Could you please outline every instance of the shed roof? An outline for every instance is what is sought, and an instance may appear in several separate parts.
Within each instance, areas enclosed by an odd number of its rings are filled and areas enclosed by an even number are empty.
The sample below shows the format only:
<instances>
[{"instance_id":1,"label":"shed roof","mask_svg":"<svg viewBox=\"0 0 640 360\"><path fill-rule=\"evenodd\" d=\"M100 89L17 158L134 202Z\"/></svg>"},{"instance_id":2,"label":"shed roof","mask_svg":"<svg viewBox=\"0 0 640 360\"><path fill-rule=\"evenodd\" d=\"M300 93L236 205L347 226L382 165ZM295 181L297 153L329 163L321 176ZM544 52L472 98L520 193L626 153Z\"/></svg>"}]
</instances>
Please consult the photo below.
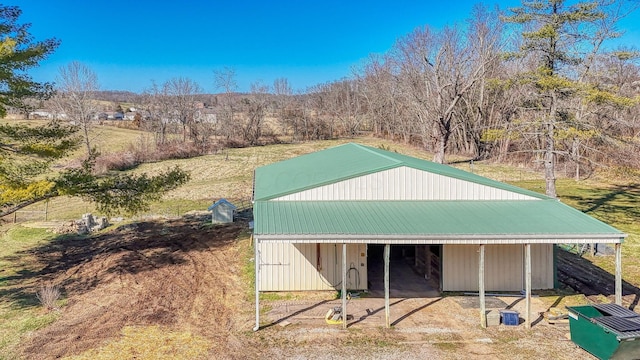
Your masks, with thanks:
<instances>
[{"instance_id":1,"label":"shed roof","mask_svg":"<svg viewBox=\"0 0 640 360\"><path fill-rule=\"evenodd\" d=\"M610 226L554 199L537 201L508 200L504 201L259 201L253 205L256 219L254 234L262 239L296 242L337 242L336 240L355 242L372 242L377 239L401 243L464 243L483 242L516 243L534 241L552 243L577 242L593 242L594 238L601 242L619 242L627 235Z\"/></svg>"},{"instance_id":2,"label":"shed roof","mask_svg":"<svg viewBox=\"0 0 640 360\"><path fill-rule=\"evenodd\" d=\"M441 175L530 196L539 199L550 199L545 195L493 180L471 173L448 166L380 149L353 143L349 143L257 168L255 174L254 200L267 200L328 184L398 167L405 166Z\"/></svg>"},{"instance_id":3,"label":"shed roof","mask_svg":"<svg viewBox=\"0 0 640 360\"><path fill-rule=\"evenodd\" d=\"M220 206L229 208L235 210L238 208L227 200L223 198L219 200L215 202L215 203L208 207L209 212L210 211Z\"/></svg>"}]
</instances>

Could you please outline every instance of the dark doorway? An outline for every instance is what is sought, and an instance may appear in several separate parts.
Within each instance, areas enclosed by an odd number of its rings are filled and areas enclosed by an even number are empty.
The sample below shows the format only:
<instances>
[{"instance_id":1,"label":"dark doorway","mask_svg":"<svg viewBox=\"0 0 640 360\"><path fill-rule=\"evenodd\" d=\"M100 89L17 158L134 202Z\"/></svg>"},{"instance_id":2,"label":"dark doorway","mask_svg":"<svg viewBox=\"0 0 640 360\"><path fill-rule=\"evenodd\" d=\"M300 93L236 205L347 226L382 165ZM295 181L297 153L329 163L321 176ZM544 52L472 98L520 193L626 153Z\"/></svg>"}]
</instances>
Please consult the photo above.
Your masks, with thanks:
<instances>
[{"instance_id":1,"label":"dark doorway","mask_svg":"<svg viewBox=\"0 0 640 360\"><path fill-rule=\"evenodd\" d=\"M391 297L439 297L438 282L426 279L423 275L419 274L414 267L416 250L416 246L412 245L391 245L390 250L389 292ZM371 297L384 297L384 245L368 244L367 249L368 284Z\"/></svg>"}]
</instances>

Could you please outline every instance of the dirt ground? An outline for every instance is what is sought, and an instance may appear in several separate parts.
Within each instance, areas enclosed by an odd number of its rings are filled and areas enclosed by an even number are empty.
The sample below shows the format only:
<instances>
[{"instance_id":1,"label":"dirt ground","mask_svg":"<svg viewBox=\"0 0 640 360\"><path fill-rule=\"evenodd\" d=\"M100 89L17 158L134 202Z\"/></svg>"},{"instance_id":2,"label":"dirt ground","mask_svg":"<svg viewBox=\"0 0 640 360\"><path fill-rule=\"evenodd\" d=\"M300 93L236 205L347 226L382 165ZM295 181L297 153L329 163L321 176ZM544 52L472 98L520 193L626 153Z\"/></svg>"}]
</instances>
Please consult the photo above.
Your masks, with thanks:
<instances>
[{"instance_id":1,"label":"dirt ground","mask_svg":"<svg viewBox=\"0 0 640 360\"><path fill-rule=\"evenodd\" d=\"M461 296L391 299L391 329L384 328L383 298L351 299L348 309L353 318L347 331L324 322L324 315L329 308L340 305L338 300L326 300L327 293L289 300L266 300L262 302L263 326L259 332L251 332L254 322L252 295L245 275L250 243L246 235L246 224L240 223L214 227L195 217L169 220L155 220L120 226L116 229L87 239L62 237L33 251L43 268L29 276L61 286L68 300L59 319L48 327L32 333L23 342L21 353L25 359L52 359L79 354L117 340L125 326L159 326L170 330L189 331L210 341L209 353L199 358L220 359L283 358L294 359L398 359L421 358L456 359L463 356L469 359L527 359L531 358L586 359L590 356L566 338L569 328L565 325L550 325L537 316L551 305L542 298L533 298L535 321L531 331L519 326L501 325L482 329L479 325L477 298ZM506 297L489 299L489 308L510 308L524 313L522 299ZM633 288L628 288L627 302L634 302Z\"/></svg>"}]
</instances>

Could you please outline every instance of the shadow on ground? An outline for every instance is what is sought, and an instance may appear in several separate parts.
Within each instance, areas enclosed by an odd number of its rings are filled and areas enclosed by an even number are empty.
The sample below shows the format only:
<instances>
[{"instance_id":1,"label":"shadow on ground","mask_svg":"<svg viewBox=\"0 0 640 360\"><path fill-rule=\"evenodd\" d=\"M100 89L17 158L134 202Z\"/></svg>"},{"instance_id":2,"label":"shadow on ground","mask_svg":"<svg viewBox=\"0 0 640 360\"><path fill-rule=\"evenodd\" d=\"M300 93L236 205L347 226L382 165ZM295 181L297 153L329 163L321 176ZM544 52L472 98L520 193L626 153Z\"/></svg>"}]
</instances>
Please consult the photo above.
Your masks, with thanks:
<instances>
[{"instance_id":1,"label":"shadow on ground","mask_svg":"<svg viewBox=\"0 0 640 360\"><path fill-rule=\"evenodd\" d=\"M17 274L0 278L0 283L4 285L0 290L0 297L13 301L16 306L27 307L39 305L35 294L40 286L47 284L60 286L66 294L85 292L94 288L102 282L124 274L136 274L169 266L184 263L191 252L204 251L233 243L245 224L212 225L196 218L182 218L170 220L158 220L135 223L120 226L113 230L92 236L59 236L47 243L22 253L1 259L9 262L22 261L29 264L28 269L20 270Z\"/></svg>"},{"instance_id":2,"label":"shadow on ground","mask_svg":"<svg viewBox=\"0 0 640 360\"><path fill-rule=\"evenodd\" d=\"M577 292L585 295L593 301L597 301L596 297L602 295L612 302L615 300L615 276L592 263L589 259L580 256L566 251L561 250L557 252L557 259L558 279L559 281ZM637 306L640 299L640 288L628 282L623 279L622 284L623 305L633 310Z\"/></svg>"}]
</instances>

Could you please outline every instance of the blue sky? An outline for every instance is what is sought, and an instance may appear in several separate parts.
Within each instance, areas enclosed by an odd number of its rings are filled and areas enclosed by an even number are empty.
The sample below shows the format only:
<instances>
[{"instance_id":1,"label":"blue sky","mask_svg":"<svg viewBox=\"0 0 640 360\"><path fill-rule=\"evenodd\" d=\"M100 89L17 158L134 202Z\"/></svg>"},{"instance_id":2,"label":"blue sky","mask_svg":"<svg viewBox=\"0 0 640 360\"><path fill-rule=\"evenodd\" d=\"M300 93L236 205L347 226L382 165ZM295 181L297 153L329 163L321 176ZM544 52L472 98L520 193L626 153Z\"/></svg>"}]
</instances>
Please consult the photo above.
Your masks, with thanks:
<instances>
[{"instance_id":1,"label":"blue sky","mask_svg":"<svg viewBox=\"0 0 640 360\"><path fill-rule=\"evenodd\" d=\"M286 77L295 90L303 90L310 86L350 76L352 68L374 53L382 53L388 50L396 40L419 26L429 25L435 28L464 22L476 1L428 1L424 0L368 1L353 0L295 1L187 0L183 1L115 0L15 0L4 5L18 5L23 11L20 23L31 23L31 33L38 39L56 37L63 42L56 52L29 73L37 81L54 81L59 67L75 60L85 63L97 74L102 90L127 90L137 92L149 87L152 80L159 83L174 77L187 77L199 83L205 92L216 92L213 83L213 71L227 66L235 68L240 91L247 91L251 83L258 80L270 85L276 78ZM625 43L640 47L640 13L636 12L619 26L627 32ZM502 9L521 4L518 0L504 0L496 2Z\"/></svg>"}]
</instances>

